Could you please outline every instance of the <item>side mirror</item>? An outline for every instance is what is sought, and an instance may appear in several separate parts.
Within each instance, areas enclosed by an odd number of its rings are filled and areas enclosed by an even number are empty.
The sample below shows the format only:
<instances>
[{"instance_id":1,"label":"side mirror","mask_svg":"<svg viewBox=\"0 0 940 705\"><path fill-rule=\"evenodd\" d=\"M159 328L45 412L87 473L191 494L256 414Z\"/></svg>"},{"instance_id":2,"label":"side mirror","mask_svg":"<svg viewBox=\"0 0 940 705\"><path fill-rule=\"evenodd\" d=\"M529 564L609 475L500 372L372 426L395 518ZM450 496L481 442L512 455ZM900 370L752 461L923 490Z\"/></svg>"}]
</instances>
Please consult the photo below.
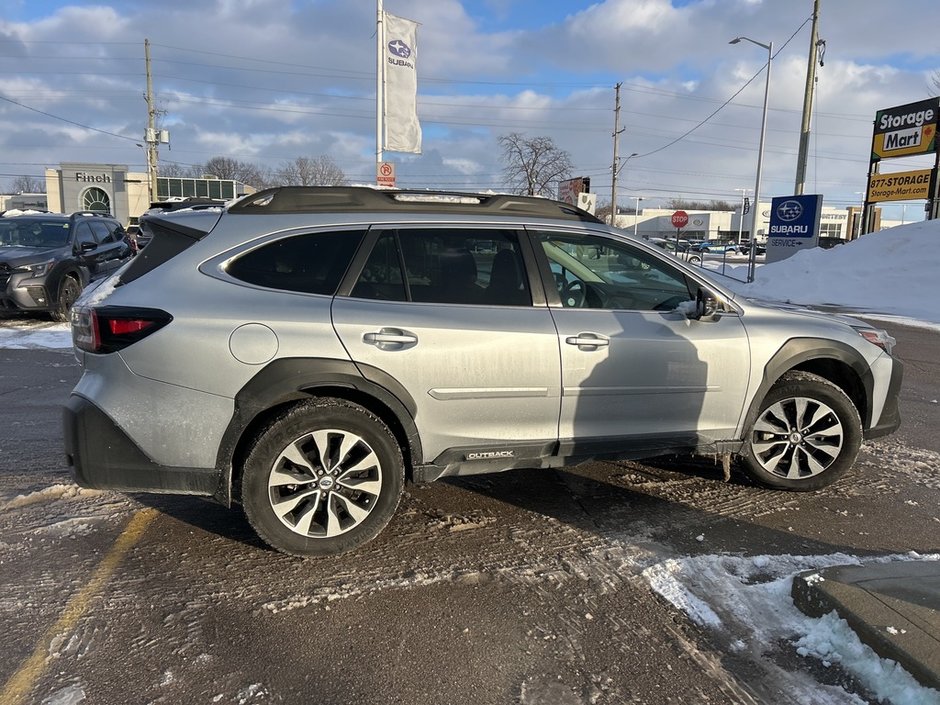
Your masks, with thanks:
<instances>
[{"instance_id":1,"label":"side mirror","mask_svg":"<svg viewBox=\"0 0 940 705\"><path fill-rule=\"evenodd\" d=\"M79 250L80 254L87 254L97 249L97 244L92 242L88 242L86 241L79 244Z\"/></svg>"},{"instance_id":2,"label":"side mirror","mask_svg":"<svg viewBox=\"0 0 940 705\"><path fill-rule=\"evenodd\" d=\"M694 313L691 317L695 320L708 319L714 316L718 309L717 299L704 289L700 287L696 293L696 297Z\"/></svg>"}]
</instances>

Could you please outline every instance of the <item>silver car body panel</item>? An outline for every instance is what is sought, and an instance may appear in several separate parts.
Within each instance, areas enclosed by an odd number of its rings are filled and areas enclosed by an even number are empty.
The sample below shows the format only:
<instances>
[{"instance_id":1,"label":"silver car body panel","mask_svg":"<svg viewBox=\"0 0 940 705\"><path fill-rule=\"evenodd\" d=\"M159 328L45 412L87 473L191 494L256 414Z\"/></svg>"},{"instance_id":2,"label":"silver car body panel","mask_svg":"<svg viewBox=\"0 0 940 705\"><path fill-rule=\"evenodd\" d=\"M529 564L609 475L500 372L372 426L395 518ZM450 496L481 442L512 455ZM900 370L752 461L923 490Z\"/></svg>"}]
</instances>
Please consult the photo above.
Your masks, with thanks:
<instances>
[{"instance_id":1,"label":"silver car body panel","mask_svg":"<svg viewBox=\"0 0 940 705\"><path fill-rule=\"evenodd\" d=\"M701 270L675 259L661 249L597 224L540 220L537 227L596 234L622 241L653 255L722 299L724 312L695 321L677 312L627 311L392 302L304 294L263 288L233 279L224 270L228 260L276 238L324 230L429 224L523 229L532 219L401 213L293 214L274 215L190 213L187 222L215 225L211 233L174 257L171 263L147 272L127 286L103 286L93 293L96 305L159 307L175 317L171 324L114 355L80 355L86 370L75 392L101 408L156 464L212 468L234 412L234 398L269 362L289 357L350 361L382 370L413 395L414 419L427 462L454 446L492 449L508 442L693 433L717 440L740 439L769 362L791 339L816 337L846 345L866 361L873 377L872 424L879 422L894 361L846 324L828 316L789 311L739 298ZM568 343L586 334L608 338L610 345Z\"/></svg>"},{"instance_id":2,"label":"silver car body panel","mask_svg":"<svg viewBox=\"0 0 940 705\"><path fill-rule=\"evenodd\" d=\"M101 410L156 463L169 467L212 468L216 466L218 444L235 411L233 399L198 390L146 378L131 372L120 355L89 355L84 355L84 373L72 393L91 401Z\"/></svg>"}]
</instances>

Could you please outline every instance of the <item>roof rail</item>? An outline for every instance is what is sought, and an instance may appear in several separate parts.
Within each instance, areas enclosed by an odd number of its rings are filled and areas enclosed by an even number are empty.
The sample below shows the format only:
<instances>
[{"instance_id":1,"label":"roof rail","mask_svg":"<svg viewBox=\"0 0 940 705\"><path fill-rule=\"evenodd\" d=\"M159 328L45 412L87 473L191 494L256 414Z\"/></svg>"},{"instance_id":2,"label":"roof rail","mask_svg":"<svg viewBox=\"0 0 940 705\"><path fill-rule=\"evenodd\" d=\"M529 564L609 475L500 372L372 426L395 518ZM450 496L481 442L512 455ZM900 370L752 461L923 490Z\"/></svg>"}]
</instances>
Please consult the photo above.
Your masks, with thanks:
<instances>
[{"instance_id":1,"label":"roof rail","mask_svg":"<svg viewBox=\"0 0 940 705\"><path fill-rule=\"evenodd\" d=\"M463 192L424 190L381 190L368 187L317 187L287 186L266 189L243 198L227 208L229 214L256 214L373 211L423 213L453 213L479 215L525 216L602 223L597 217L570 204L538 197L503 194L482 194Z\"/></svg>"}]
</instances>

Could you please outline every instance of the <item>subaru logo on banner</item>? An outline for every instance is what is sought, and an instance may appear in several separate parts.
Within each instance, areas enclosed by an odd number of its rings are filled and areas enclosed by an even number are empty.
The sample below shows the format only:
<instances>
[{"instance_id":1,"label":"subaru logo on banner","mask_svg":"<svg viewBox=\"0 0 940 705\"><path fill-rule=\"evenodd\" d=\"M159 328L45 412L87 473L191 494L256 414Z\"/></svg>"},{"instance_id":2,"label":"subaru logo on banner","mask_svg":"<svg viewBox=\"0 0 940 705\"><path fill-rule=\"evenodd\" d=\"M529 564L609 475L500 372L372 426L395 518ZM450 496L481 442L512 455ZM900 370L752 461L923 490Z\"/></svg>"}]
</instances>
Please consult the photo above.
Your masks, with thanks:
<instances>
[{"instance_id":1,"label":"subaru logo on banner","mask_svg":"<svg viewBox=\"0 0 940 705\"><path fill-rule=\"evenodd\" d=\"M388 48L391 53L398 57L406 59L410 57L411 53L411 50L409 46L399 39L397 39L388 43Z\"/></svg>"},{"instance_id":2,"label":"subaru logo on banner","mask_svg":"<svg viewBox=\"0 0 940 705\"><path fill-rule=\"evenodd\" d=\"M773 198L770 211L770 222L767 237L766 262L780 261L794 254L799 250L817 246L822 204L822 195L797 195Z\"/></svg>"}]
</instances>

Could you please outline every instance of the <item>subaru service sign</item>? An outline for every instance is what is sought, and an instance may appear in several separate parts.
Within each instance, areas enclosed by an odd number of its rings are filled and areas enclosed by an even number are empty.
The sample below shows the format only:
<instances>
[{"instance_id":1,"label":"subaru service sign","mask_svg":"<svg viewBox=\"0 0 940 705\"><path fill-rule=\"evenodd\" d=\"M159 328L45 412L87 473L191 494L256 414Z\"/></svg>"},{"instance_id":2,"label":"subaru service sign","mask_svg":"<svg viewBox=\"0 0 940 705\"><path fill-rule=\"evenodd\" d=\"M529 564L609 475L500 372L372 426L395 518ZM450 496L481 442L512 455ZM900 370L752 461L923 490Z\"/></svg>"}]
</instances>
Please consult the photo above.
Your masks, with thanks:
<instances>
[{"instance_id":1,"label":"subaru service sign","mask_svg":"<svg viewBox=\"0 0 940 705\"><path fill-rule=\"evenodd\" d=\"M817 245L822 203L822 197L818 195L793 196L777 197L772 199L767 246L766 263L783 260L802 249L813 247Z\"/></svg>"}]
</instances>

